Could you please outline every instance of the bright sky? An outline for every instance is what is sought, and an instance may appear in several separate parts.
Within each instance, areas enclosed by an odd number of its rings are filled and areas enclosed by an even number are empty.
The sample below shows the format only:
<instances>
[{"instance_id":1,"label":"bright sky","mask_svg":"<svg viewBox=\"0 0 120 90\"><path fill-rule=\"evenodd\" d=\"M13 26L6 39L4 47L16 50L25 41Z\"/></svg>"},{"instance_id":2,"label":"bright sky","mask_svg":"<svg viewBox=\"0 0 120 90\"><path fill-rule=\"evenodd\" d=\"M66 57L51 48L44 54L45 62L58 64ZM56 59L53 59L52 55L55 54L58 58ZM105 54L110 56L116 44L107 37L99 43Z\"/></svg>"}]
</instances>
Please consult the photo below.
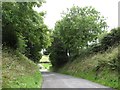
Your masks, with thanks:
<instances>
[{"instance_id":1,"label":"bright sky","mask_svg":"<svg viewBox=\"0 0 120 90\"><path fill-rule=\"evenodd\" d=\"M101 13L101 15L102 15L107 18L107 23L109 27L109 30L118 26L118 3L120 0L46 0L46 1L45 5L44 3L42 7L38 8L35 9L38 11L38 12L43 10L47 12L47 13L44 20L45 24L50 28L54 28L55 24L56 21L60 19L61 19L61 15L60 12L61 14L63 10L64 12L67 8L71 8L74 5L76 5L80 7L91 6L95 8L95 9Z\"/></svg>"}]
</instances>

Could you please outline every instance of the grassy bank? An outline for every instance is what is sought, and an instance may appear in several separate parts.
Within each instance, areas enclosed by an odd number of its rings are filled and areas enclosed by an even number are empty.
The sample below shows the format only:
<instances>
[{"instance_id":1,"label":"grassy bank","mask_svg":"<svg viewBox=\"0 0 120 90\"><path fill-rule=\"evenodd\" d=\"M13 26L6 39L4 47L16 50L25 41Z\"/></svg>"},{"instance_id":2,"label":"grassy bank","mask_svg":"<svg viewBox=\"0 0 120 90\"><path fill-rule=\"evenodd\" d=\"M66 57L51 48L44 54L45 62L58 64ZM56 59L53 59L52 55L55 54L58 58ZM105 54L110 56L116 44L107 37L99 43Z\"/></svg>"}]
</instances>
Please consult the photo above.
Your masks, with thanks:
<instances>
[{"instance_id":1,"label":"grassy bank","mask_svg":"<svg viewBox=\"0 0 120 90\"><path fill-rule=\"evenodd\" d=\"M2 86L2 56L1 45L0 47L0 90L1 90Z\"/></svg>"},{"instance_id":2,"label":"grassy bank","mask_svg":"<svg viewBox=\"0 0 120 90\"><path fill-rule=\"evenodd\" d=\"M118 59L118 46L114 47L112 47L112 48L102 53L97 53L88 57L87 55L85 58L78 58L72 62L67 63L67 64L58 70L58 72L70 75L77 77L78 77L90 80L101 84L107 86L118 89L120 89L120 87L118 87L118 72L117 67L118 61L117 63Z\"/></svg>"},{"instance_id":3,"label":"grassy bank","mask_svg":"<svg viewBox=\"0 0 120 90\"><path fill-rule=\"evenodd\" d=\"M2 84L2 88L40 88L41 86L42 78L41 73L40 73L38 68L36 64L35 64L23 55L19 53L16 51L14 51L10 49L9 50L7 49L8 50L3 50L2 55L2 77L3 81Z\"/></svg>"}]
</instances>

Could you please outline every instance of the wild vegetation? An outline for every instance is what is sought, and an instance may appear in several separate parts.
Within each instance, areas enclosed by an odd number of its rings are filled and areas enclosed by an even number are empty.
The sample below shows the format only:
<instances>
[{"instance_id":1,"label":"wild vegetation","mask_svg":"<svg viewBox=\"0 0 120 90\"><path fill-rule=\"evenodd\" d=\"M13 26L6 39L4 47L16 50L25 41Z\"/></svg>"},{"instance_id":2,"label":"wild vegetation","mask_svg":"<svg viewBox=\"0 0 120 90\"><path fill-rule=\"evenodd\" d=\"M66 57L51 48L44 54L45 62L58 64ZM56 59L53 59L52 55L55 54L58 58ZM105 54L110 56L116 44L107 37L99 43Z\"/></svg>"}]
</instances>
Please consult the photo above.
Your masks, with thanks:
<instances>
[{"instance_id":1,"label":"wild vegetation","mask_svg":"<svg viewBox=\"0 0 120 90\"><path fill-rule=\"evenodd\" d=\"M44 18L45 13L43 12L41 12L39 13L34 10L34 7L41 7L42 3L44 3L44 1L42 0L38 2L2 2L2 39L3 49L2 54L3 52L2 59L3 63L2 68L3 68L2 73L3 83L2 88L40 88L42 83L42 77L38 67L37 69L37 67L36 63L38 63L42 56L41 51L43 48L47 48L50 44L50 37L49 39L50 34L49 30L46 25L45 25L43 20Z\"/></svg>"},{"instance_id":2,"label":"wild vegetation","mask_svg":"<svg viewBox=\"0 0 120 90\"><path fill-rule=\"evenodd\" d=\"M36 64L23 55L17 51L15 51L11 49L4 49L2 55L2 80L3 80L2 84L2 88L40 88L42 83L41 84L42 80L42 77L40 72Z\"/></svg>"},{"instance_id":3,"label":"wild vegetation","mask_svg":"<svg viewBox=\"0 0 120 90\"><path fill-rule=\"evenodd\" d=\"M10 88L39 88L41 83L42 78L38 68L37 69L36 63L45 62L46 57L42 58L41 50L47 50L42 53L49 56L51 64L41 64L46 68L44 69L48 69L51 65L54 71L75 76L80 77L94 81L102 84L108 86L119 89L118 80L118 72L120 69L119 64L119 58L118 47L120 47L120 27L111 30L110 32L107 32L108 27L105 19L95 8L91 7L82 7L74 6L66 11L62 13L62 19L56 22L54 30L50 30L44 23L44 18L45 12L41 12L39 13L32 8L37 7L41 7L44 2L43 0L37 2L2 2L2 34L3 56L3 67L2 65L3 71L2 70L3 77L3 88L7 87ZM41 57L43 61L40 61Z\"/></svg>"},{"instance_id":4,"label":"wild vegetation","mask_svg":"<svg viewBox=\"0 0 120 90\"><path fill-rule=\"evenodd\" d=\"M120 28L117 28L113 29L109 32L107 32L107 24L104 17L100 15L100 13L93 8L91 7L87 7L81 8L74 6L73 7L69 9L65 12L62 15L62 19L57 22L55 26L55 29L53 33L53 37L54 41L53 40L52 45L48 50L49 53L50 51L50 60L53 66L54 71L79 77L80 77L94 81L113 88L119 89L118 81L119 77L118 72L119 68L118 48L120 44Z\"/></svg>"},{"instance_id":5,"label":"wild vegetation","mask_svg":"<svg viewBox=\"0 0 120 90\"><path fill-rule=\"evenodd\" d=\"M118 46L114 47L113 47L102 53L99 52L95 54L91 55L88 56L83 58L79 57L74 60L75 61L69 62L63 66L63 67L56 70L58 72L66 74L76 76L74 77L79 77L93 81L104 85L107 86L114 88L119 89L119 81L118 64L118 60L120 60L116 57L118 57Z\"/></svg>"},{"instance_id":6,"label":"wild vegetation","mask_svg":"<svg viewBox=\"0 0 120 90\"><path fill-rule=\"evenodd\" d=\"M68 11L63 13L62 16L63 18L59 21L56 23L54 32L53 33L54 42L53 43L50 51L51 51L50 58L51 62L54 61L62 62L63 58L67 61L72 60L76 57L79 56L80 52L81 51L87 49L92 45L96 44L98 42L98 38L97 37L107 29L107 25L103 16L99 15L101 14L93 8L91 7L86 7L82 8L75 6L71 7L73 8L68 9ZM63 57L62 59L60 60L58 58L60 58ZM54 57L54 59L52 58L51 57ZM56 49L56 51L53 50ZM61 55L62 54L64 55Z\"/></svg>"},{"instance_id":7,"label":"wild vegetation","mask_svg":"<svg viewBox=\"0 0 120 90\"><path fill-rule=\"evenodd\" d=\"M43 21L44 15L46 13L42 12L39 13L32 9L36 6L40 7L42 5L43 1L42 0L39 2L3 2L2 5L2 23L3 33L2 38L3 46L7 46L17 50L35 62L39 62L39 61L42 56L40 52L43 49L41 48L46 48L49 44L50 46L49 30L46 25L45 25Z\"/></svg>"}]
</instances>

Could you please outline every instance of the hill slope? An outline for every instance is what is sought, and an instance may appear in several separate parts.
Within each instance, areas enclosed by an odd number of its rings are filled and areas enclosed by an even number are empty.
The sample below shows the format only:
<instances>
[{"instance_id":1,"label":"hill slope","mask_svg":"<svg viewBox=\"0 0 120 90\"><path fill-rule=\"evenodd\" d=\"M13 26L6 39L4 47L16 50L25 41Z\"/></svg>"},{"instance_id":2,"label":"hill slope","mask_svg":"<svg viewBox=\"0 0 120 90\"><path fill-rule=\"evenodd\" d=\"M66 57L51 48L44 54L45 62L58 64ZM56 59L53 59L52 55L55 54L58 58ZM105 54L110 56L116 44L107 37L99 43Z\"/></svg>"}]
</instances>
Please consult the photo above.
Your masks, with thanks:
<instances>
[{"instance_id":1,"label":"hill slope","mask_svg":"<svg viewBox=\"0 0 120 90\"><path fill-rule=\"evenodd\" d=\"M10 48L10 50L6 49L8 50L3 50L2 55L2 80L3 78L2 88L40 88L41 86L42 78L41 73L40 73L38 68L36 64L35 64L23 55L19 53L16 51L11 50Z\"/></svg>"},{"instance_id":2,"label":"hill slope","mask_svg":"<svg viewBox=\"0 0 120 90\"><path fill-rule=\"evenodd\" d=\"M116 47L113 47L102 53L97 53L93 55L89 56L87 56L84 58L78 58L72 62L68 62L68 63L58 70L58 72L71 75L74 76L83 78L99 83L113 88L117 88L118 90L118 70L117 66L118 62L117 63L118 59L118 46L114 46Z\"/></svg>"}]
</instances>

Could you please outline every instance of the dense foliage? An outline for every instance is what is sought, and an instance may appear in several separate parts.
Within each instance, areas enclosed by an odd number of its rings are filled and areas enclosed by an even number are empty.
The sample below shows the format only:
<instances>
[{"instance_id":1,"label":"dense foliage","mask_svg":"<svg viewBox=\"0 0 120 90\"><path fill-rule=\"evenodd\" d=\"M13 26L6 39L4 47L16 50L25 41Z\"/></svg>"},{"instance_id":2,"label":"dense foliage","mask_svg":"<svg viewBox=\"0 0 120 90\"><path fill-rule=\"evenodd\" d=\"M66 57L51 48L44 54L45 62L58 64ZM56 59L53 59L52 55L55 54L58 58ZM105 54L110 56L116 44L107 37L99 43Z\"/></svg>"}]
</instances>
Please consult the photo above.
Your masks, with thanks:
<instances>
[{"instance_id":1,"label":"dense foliage","mask_svg":"<svg viewBox=\"0 0 120 90\"><path fill-rule=\"evenodd\" d=\"M96 52L94 53L99 52L103 52L110 48L111 47L117 45L119 45L120 41L120 27L112 29L109 33L107 33L104 35L103 36L99 41L99 43L91 45L90 49L91 48L90 50L93 52L91 53ZM103 32L103 34L104 34L104 33ZM101 36L102 36L102 35L101 34Z\"/></svg>"},{"instance_id":2,"label":"dense foliage","mask_svg":"<svg viewBox=\"0 0 120 90\"><path fill-rule=\"evenodd\" d=\"M67 12L62 14L63 19L57 22L55 27L55 31L57 34L61 39L64 43L66 48L67 48L67 50L71 57L73 57L78 54L80 53L78 52L84 48L88 48L90 43L96 43L97 41L97 39L98 35L105 31L105 30L107 27L107 25L103 16L99 15L101 14L93 8L91 7L86 7L82 8L74 6L70 9L69 8Z\"/></svg>"},{"instance_id":3,"label":"dense foliage","mask_svg":"<svg viewBox=\"0 0 120 90\"><path fill-rule=\"evenodd\" d=\"M93 8L91 7L87 7L81 8L77 6L73 6L72 8L68 9L67 8L67 12L63 12L62 15L62 19L57 22L56 23L54 32L53 36L55 36L60 39L56 42L62 41L63 43L63 45L66 50L66 54L68 55L69 59L69 60L73 60L76 57L80 55L80 51L81 51L89 47L91 44L98 43L97 41L98 35L99 35L105 31L107 27L107 25L103 16L99 15L101 14ZM53 58L55 56L57 52L54 51L55 46L51 49L52 54L54 52ZM58 61L57 58L54 58L57 62ZM58 48L60 52L61 49L62 48ZM58 57L60 57L59 54ZM54 46L54 44L52 45Z\"/></svg>"},{"instance_id":4,"label":"dense foliage","mask_svg":"<svg viewBox=\"0 0 120 90\"><path fill-rule=\"evenodd\" d=\"M119 44L120 42L120 27L114 29L112 29L111 32L106 35L101 41L101 45L102 45L104 50L105 50L114 45L115 44Z\"/></svg>"},{"instance_id":5,"label":"dense foliage","mask_svg":"<svg viewBox=\"0 0 120 90\"><path fill-rule=\"evenodd\" d=\"M63 65L68 61L68 57L66 48L65 48L63 43L59 38L55 37L54 36L54 40L51 47L50 46L50 50L51 52L49 57L51 61L52 66L55 68L55 67L59 67Z\"/></svg>"},{"instance_id":6,"label":"dense foliage","mask_svg":"<svg viewBox=\"0 0 120 90\"><path fill-rule=\"evenodd\" d=\"M14 49L16 49L20 51L20 52L24 54L28 57L36 62L40 60L41 56L41 54L40 52L42 48L45 48L49 46L50 45L49 30L45 24L44 24L43 20L44 16L44 12L40 12L40 13L37 12L32 8L36 6L39 7L42 5L43 1L44 0L42 0L38 2L3 2L2 5L2 28L3 36L2 43L3 41L3 46L8 46Z\"/></svg>"}]
</instances>

